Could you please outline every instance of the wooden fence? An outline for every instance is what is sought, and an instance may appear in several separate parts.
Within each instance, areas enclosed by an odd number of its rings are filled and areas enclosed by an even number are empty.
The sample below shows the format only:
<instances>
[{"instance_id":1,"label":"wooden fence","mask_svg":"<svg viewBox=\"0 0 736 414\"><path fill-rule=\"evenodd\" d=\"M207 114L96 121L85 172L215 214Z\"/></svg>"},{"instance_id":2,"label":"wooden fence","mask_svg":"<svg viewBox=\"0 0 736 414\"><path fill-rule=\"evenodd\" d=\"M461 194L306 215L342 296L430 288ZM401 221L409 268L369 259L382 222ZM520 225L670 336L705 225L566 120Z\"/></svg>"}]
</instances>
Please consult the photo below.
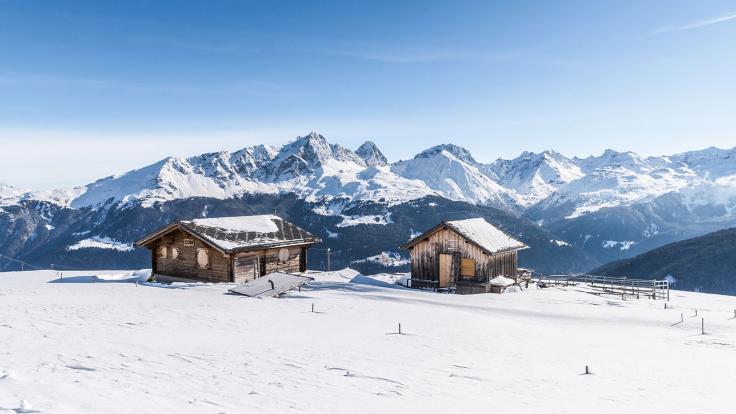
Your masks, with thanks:
<instances>
[{"instance_id":1,"label":"wooden fence","mask_svg":"<svg viewBox=\"0 0 736 414\"><path fill-rule=\"evenodd\" d=\"M655 299L663 299L669 301L669 282L666 280L642 279L636 279L624 277L614 277L590 275L547 275L536 277L537 282L549 285L566 286L582 284L601 291L601 293L607 293L619 295L625 297L626 295L639 297L642 295Z\"/></svg>"}]
</instances>

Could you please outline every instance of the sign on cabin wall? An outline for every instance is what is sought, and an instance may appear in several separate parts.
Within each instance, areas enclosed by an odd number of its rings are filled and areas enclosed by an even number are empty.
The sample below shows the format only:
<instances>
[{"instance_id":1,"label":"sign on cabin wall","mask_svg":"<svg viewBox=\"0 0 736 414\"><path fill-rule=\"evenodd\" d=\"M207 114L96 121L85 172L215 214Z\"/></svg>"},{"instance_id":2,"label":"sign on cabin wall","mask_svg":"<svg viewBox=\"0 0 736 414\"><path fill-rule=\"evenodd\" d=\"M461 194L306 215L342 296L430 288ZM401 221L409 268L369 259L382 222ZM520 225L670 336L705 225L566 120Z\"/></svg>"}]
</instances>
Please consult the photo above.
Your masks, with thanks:
<instances>
[{"instance_id":1,"label":"sign on cabin wall","mask_svg":"<svg viewBox=\"0 0 736 414\"><path fill-rule=\"evenodd\" d=\"M194 239L184 239L183 242L184 246L194 246L195 242L194 243Z\"/></svg>"}]
</instances>

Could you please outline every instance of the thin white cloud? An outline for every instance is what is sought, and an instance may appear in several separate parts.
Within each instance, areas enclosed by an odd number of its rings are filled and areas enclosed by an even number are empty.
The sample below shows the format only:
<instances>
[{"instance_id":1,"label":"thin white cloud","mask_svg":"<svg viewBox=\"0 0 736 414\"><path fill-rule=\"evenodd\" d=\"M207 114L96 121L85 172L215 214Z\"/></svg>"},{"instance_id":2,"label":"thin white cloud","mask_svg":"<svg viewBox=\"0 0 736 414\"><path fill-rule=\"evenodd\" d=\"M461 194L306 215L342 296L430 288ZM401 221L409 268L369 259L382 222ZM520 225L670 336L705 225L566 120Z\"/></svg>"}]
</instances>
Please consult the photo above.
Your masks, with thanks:
<instances>
[{"instance_id":1,"label":"thin white cloud","mask_svg":"<svg viewBox=\"0 0 736 414\"><path fill-rule=\"evenodd\" d=\"M731 14L714 18L692 22L684 25L676 26L667 26L659 28L649 33L649 35L657 35L670 32L683 31L701 28L720 23L727 22L732 20L736 20L736 14Z\"/></svg>"},{"instance_id":2,"label":"thin white cloud","mask_svg":"<svg viewBox=\"0 0 736 414\"><path fill-rule=\"evenodd\" d=\"M123 80L112 80L49 74L0 71L0 86L17 87L45 87L68 88L80 88L98 90L113 90L133 93L148 94L193 95L237 95L262 97L269 96L295 96L304 94L289 87L274 82L266 81L234 80L230 82L214 83L182 83L178 84L170 83L142 83Z\"/></svg>"}]
</instances>

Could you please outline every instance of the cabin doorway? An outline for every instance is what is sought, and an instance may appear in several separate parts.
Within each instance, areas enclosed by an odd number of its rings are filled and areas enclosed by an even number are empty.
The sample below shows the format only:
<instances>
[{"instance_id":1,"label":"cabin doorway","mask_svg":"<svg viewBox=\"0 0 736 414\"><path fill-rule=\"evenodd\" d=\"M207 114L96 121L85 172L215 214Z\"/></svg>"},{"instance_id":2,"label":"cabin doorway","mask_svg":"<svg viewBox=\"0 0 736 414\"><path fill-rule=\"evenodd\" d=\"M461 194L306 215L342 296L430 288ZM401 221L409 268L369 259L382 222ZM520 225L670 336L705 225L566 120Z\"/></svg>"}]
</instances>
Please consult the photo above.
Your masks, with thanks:
<instances>
[{"instance_id":1,"label":"cabin doorway","mask_svg":"<svg viewBox=\"0 0 736 414\"><path fill-rule=\"evenodd\" d=\"M236 258L234 267L235 281L237 283L246 283L255 279L261 276L260 267L260 262L259 258L255 253L250 255L240 256Z\"/></svg>"},{"instance_id":2,"label":"cabin doorway","mask_svg":"<svg viewBox=\"0 0 736 414\"><path fill-rule=\"evenodd\" d=\"M439 288L446 288L450 286L452 275L453 255L449 254L439 254Z\"/></svg>"}]
</instances>

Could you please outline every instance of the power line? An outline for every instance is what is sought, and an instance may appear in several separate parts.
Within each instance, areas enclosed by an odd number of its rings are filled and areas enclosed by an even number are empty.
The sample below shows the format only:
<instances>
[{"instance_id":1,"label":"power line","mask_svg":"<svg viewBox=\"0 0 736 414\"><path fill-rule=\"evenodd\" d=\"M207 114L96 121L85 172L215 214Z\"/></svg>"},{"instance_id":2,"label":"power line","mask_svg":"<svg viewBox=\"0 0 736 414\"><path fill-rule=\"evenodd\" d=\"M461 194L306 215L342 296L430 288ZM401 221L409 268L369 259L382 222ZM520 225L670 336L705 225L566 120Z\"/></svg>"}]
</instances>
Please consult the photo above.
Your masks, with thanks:
<instances>
[{"instance_id":1,"label":"power line","mask_svg":"<svg viewBox=\"0 0 736 414\"><path fill-rule=\"evenodd\" d=\"M36 266L21 260L11 257L1 254L0 253L0 258L2 258L27 266L36 270L42 270L42 269Z\"/></svg>"}]
</instances>

